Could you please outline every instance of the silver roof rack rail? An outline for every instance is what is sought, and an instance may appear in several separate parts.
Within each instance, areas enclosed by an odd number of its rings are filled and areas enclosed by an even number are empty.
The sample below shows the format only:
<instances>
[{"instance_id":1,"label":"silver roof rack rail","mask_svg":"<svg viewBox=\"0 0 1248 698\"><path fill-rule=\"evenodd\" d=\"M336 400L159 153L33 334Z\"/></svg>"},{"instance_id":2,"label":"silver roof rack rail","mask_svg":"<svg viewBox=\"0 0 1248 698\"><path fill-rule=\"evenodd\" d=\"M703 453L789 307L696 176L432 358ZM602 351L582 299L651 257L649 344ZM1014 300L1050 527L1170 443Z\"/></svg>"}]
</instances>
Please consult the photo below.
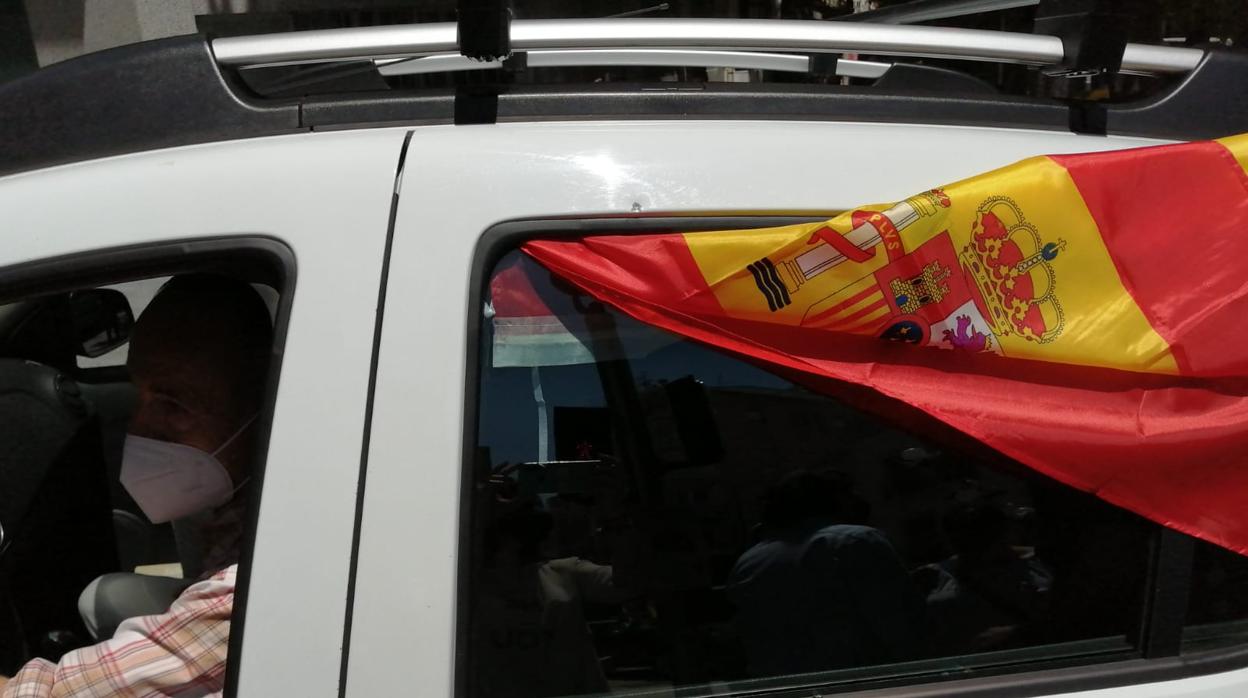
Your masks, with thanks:
<instances>
[{"instance_id":1,"label":"silver roof rack rail","mask_svg":"<svg viewBox=\"0 0 1248 698\"><path fill-rule=\"evenodd\" d=\"M1062 39L1052 36L956 28L794 20L680 19L628 18L624 19L520 20L511 24L511 46L514 51L570 49L702 49L738 51L844 52L1047 65L1059 64L1064 57ZM219 64L234 67L253 67L353 60L411 58L458 52L455 23L438 23L307 31L214 39L211 46ZM1128 72L1181 73L1194 69L1205 55L1201 49L1127 44L1121 69Z\"/></svg>"},{"instance_id":2,"label":"silver roof rack rail","mask_svg":"<svg viewBox=\"0 0 1248 698\"><path fill-rule=\"evenodd\" d=\"M812 68L809 55L797 54L687 49L541 49L526 51L526 66L531 67L639 66L682 67L710 67L806 73ZM413 58L373 59L379 71L384 76L411 75L503 68L503 61L475 61L459 54L447 53ZM843 77L878 79L887 72L892 64L872 61L837 59L834 74Z\"/></svg>"}]
</instances>

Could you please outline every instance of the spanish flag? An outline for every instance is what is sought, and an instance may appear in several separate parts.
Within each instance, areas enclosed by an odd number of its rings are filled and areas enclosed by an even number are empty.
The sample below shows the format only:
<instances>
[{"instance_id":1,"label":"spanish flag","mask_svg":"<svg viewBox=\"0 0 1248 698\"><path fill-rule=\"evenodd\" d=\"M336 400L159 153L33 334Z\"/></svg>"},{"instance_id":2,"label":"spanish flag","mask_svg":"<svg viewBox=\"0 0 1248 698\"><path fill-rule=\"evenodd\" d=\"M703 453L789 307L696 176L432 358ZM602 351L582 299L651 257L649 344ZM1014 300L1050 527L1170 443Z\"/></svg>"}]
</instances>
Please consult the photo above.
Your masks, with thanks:
<instances>
[{"instance_id":1,"label":"spanish flag","mask_svg":"<svg viewBox=\"0 0 1248 698\"><path fill-rule=\"evenodd\" d=\"M584 291L644 322L768 365L833 393L839 385L897 401L1051 477L1178 530L1248 554L1248 171L1248 134L1221 140L1091 154L1038 157L886 205L864 206L827 221L767 229L651 235L618 235L527 242L522 251Z\"/></svg>"}]
</instances>

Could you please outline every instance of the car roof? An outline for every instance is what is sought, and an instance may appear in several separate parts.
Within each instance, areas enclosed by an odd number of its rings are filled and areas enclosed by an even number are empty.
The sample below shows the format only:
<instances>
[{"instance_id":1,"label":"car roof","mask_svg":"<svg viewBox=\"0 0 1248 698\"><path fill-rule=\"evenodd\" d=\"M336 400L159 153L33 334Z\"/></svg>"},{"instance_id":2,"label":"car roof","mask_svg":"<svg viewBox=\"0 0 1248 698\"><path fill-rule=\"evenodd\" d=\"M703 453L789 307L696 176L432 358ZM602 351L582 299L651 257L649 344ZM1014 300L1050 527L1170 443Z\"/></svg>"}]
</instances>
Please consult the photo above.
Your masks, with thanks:
<instances>
[{"instance_id":1,"label":"car roof","mask_svg":"<svg viewBox=\"0 0 1248 698\"><path fill-rule=\"evenodd\" d=\"M454 24L356 28L215 39L196 34L134 44L69 60L0 86L0 175L108 156L178 146L314 130L403 124L472 123L527 120L678 119L786 119L938 124L1058 130L1184 140L1216 137L1248 130L1248 55L1224 51L1126 45L1123 69L1178 73L1172 88L1137 102L1107 103L1010 96L928 70L913 80L879 81L877 87L789 83L635 83L516 85L497 80L442 88L330 94L301 93L281 98L263 97L245 79L257 69L291 64L363 66L373 72L389 61L444 57L456 47ZM807 57L809 69L836 64L856 45L873 55L936 55L983 60L1037 63L1062 59L1062 41L1056 37L961 29L787 20L615 20L514 21L512 32L518 52L583 46L587 52L638 44L686 52L724 48L745 56L764 48L774 56Z\"/></svg>"}]
</instances>

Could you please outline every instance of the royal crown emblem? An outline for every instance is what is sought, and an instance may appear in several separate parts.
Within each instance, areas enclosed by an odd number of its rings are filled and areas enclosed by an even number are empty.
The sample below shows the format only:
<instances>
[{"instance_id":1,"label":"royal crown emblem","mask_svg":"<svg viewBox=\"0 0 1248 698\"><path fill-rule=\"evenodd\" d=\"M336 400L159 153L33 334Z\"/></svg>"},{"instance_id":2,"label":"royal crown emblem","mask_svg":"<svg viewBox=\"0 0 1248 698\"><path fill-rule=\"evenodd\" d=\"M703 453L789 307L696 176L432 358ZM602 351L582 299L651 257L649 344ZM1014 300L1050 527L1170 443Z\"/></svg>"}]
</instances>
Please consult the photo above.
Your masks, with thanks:
<instances>
[{"instance_id":1,"label":"royal crown emblem","mask_svg":"<svg viewBox=\"0 0 1248 698\"><path fill-rule=\"evenodd\" d=\"M1026 220L1015 202L1005 197L990 197L978 207L970 241L960 253L961 263L968 272L982 299L986 320L998 336L1014 335L1042 344L1055 340L1064 328L1064 313L1055 295L1056 275L1051 264L1066 247L1065 240L1043 242L1036 228Z\"/></svg>"}]
</instances>

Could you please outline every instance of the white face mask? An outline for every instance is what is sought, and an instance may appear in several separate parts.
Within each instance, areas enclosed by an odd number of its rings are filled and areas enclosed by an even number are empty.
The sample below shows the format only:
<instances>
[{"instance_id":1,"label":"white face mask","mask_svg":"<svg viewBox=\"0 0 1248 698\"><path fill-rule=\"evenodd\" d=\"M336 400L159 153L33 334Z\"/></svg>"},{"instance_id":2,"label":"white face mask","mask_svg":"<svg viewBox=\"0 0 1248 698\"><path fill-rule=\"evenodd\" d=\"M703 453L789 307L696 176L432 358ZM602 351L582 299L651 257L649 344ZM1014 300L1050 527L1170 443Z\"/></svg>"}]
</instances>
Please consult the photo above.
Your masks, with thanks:
<instances>
[{"instance_id":1,"label":"white face mask","mask_svg":"<svg viewBox=\"0 0 1248 698\"><path fill-rule=\"evenodd\" d=\"M127 434L124 446L120 481L152 523L162 523L188 516L222 505L231 499L236 489L227 471L216 456L238 437L257 418L253 416L211 454L192 446Z\"/></svg>"}]
</instances>

